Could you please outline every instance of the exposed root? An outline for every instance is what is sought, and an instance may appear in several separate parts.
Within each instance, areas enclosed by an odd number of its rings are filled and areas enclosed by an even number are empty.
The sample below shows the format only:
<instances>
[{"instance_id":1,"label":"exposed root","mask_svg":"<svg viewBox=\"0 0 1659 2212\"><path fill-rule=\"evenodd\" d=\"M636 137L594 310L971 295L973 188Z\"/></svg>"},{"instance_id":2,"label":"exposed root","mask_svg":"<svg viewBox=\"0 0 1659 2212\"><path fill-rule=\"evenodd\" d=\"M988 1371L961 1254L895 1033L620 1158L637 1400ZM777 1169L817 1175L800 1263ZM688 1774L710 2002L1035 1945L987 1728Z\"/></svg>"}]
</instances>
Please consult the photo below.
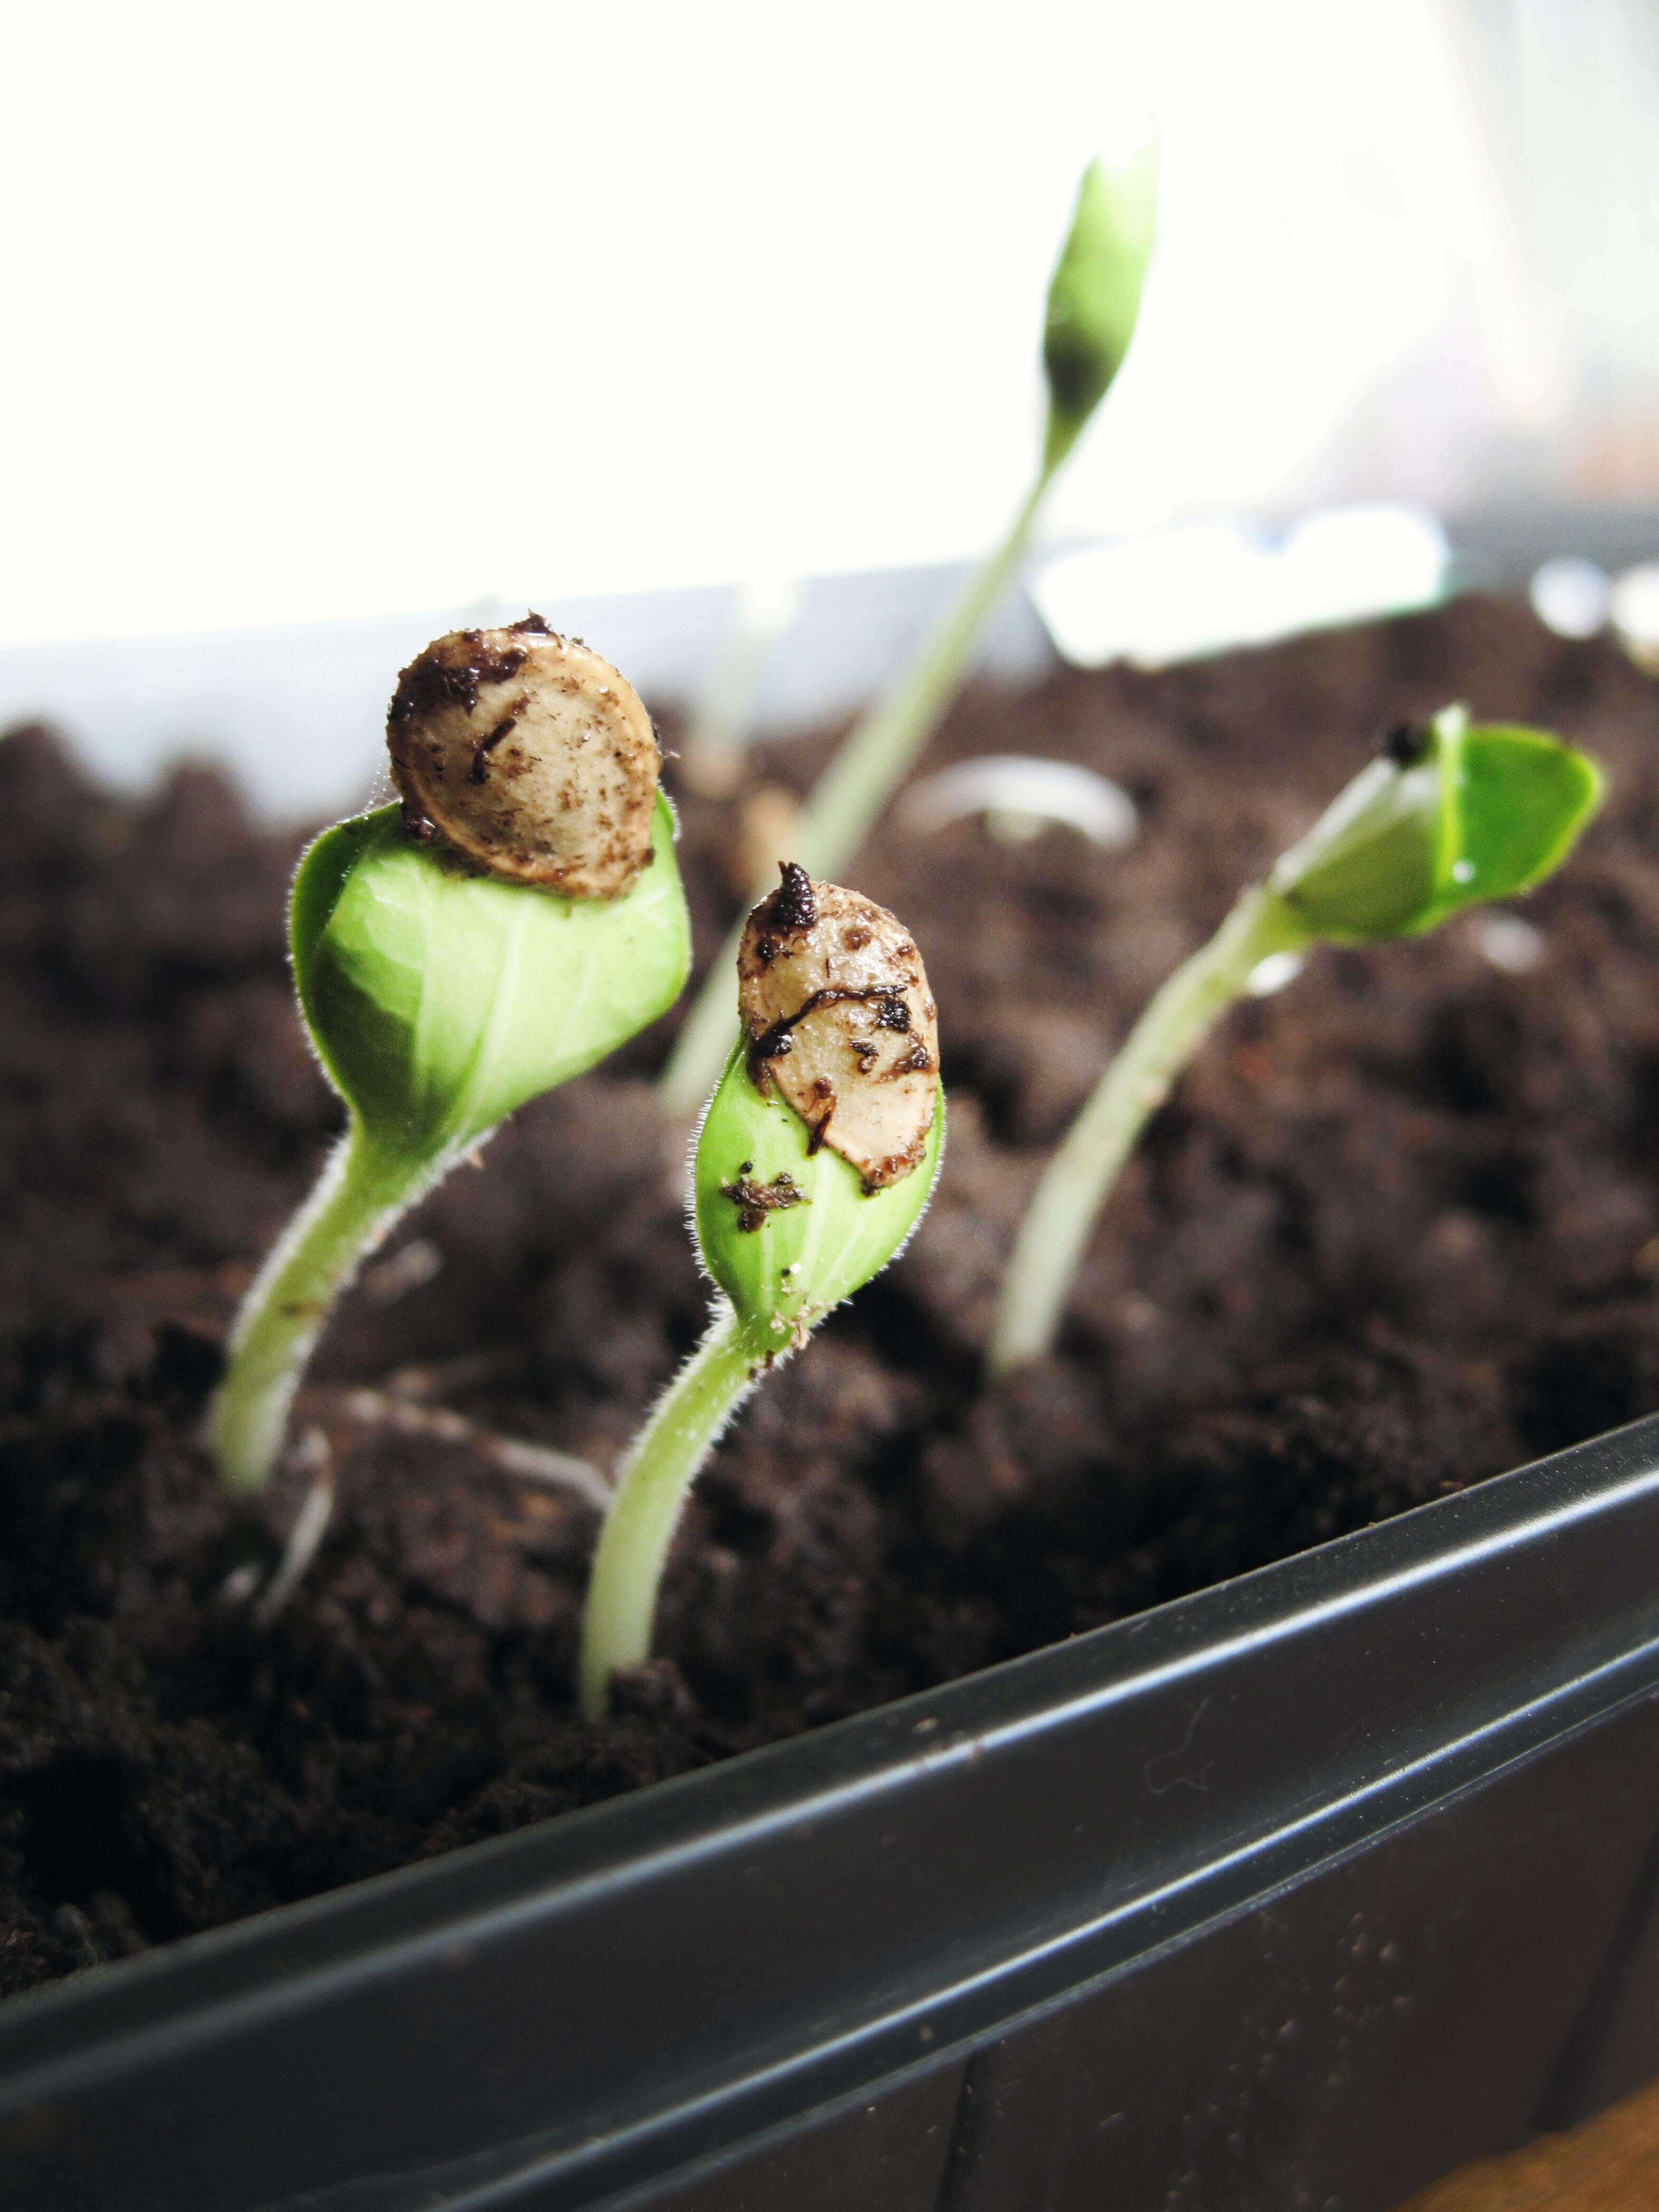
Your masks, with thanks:
<instances>
[{"instance_id":1,"label":"exposed root","mask_svg":"<svg viewBox=\"0 0 1659 2212\"><path fill-rule=\"evenodd\" d=\"M292 1450L291 1462L313 1472L313 1478L276 1571L263 1594L253 1601L253 1618L262 1628L270 1628L312 1565L331 1517L334 1504L333 1455L324 1431L313 1426L305 1431Z\"/></svg>"},{"instance_id":2,"label":"exposed root","mask_svg":"<svg viewBox=\"0 0 1659 2212\"><path fill-rule=\"evenodd\" d=\"M458 1446L470 1446L504 1473L572 1492L602 1512L609 1507L613 1488L605 1474L589 1461L530 1441L501 1436L449 1410L428 1406L404 1390L358 1388L343 1393L340 1408L346 1419L361 1426L386 1428L398 1433L428 1437Z\"/></svg>"}]
</instances>

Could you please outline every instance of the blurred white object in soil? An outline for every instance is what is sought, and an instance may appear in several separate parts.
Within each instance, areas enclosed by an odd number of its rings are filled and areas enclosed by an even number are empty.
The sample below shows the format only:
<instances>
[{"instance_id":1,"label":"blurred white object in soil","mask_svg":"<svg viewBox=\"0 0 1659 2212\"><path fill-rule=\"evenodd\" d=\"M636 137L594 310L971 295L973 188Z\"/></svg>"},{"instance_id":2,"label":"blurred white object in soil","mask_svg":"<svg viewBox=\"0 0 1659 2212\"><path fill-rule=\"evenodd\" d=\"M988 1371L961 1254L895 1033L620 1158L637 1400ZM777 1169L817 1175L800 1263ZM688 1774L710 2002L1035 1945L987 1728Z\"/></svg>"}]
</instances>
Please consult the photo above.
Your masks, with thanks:
<instances>
[{"instance_id":1,"label":"blurred white object in soil","mask_svg":"<svg viewBox=\"0 0 1659 2212\"><path fill-rule=\"evenodd\" d=\"M1376 502L1316 512L1276 539L1234 522L1211 520L1061 554L1038 571L1030 589L1059 653L1075 665L1096 668L1120 658L1149 669L1194 656L1351 621L1434 605L1446 594L1450 550L1441 523L1424 508L1409 503Z\"/></svg>"},{"instance_id":2,"label":"blurred white object in soil","mask_svg":"<svg viewBox=\"0 0 1659 2212\"><path fill-rule=\"evenodd\" d=\"M1659 561L1641 563L1622 573L1613 585L1609 599L1609 614L1622 642L1637 664L1652 673L1659 673Z\"/></svg>"},{"instance_id":3,"label":"blurred white object in soil","mask_svg":"<svg viewBox=\"0 0 1659 2212\"><path fill-rule=\"evenodd\" d=\"M1245 989L1249 995L1259 998L1273 995L1285 988L1299 975L1305 963L1304 956L1293 951L1283 951L1267 957L1252 969L1246 980Z\"/></svg>"},{"instance_id":4,"label":"blurred white object in soil","mask_svg":"<svg viewBox=\"0 0 1659 2212\"><path fill-rule=\"evenodd\" d=\"M1530 604L1540 621L1554 633L1564 637L1583 639L1598 633L1607 619L1611 584L1607 574L1598 562L1567 555L1542 562L1532 577L1529 587Z\"/></svg>"},{"instance_id":5,"label":"blurred white object in soil","mask_svg":"<svg viewBox=\"0 0 1659 2212\"><path fill-rule=\"evenodd\" d=\"M929 833L969 815L983 813L990 833L1010 843L1027 842L1052 823L1070 827L1106 849L1124 850L1133 844L1138 830L1138 814L1130 794L1104 776L1076 764L1024 755L992 755L965 761L912 786L900 801L898 817L902 825Z\"/></svg>"},{"instance_id":6,"label":"blurred white object in soil","mask_svg":"<svg viewBox=\"0 0 1659 2212\"><path fill-rule=\"evenodd\" d=\"M370 1267L360 1279L359 1289L374 1304L386 1306L433 1281L444 1267L442 1249L430 1238L416 1237L404 1244L393 1255Z\"/></svg>"},{"instance_id":7,"label":"blurred white object in soil","mask_svg":"<svg viewBox=\"0 0 1659 2212\"><path fill-rule=\"evenodd\" d=\"M1480 914L1475 921L1474 933L1477 950L1488 964L1506 974L1519 975L1532 973L1541 964L1547 951L1547 940L1539 930L1516 915L1502 912Z\"/></svg>"}]
</instances>

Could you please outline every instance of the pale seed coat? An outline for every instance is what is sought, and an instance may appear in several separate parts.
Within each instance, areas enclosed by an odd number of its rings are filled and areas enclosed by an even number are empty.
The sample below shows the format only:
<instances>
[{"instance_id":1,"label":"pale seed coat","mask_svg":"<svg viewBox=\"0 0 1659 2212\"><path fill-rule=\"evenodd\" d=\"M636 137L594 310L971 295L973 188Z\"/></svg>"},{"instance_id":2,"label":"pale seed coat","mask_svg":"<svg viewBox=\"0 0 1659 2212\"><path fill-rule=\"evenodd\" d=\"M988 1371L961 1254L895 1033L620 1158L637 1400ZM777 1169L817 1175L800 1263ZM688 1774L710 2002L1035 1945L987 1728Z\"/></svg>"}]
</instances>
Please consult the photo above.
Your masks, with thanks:
<instances>
[{"instance_id":1,"label":"pale seed coat","mask_svg":"<svg viewBox=\"0 0 1659 2212\"><path fill-rule=\"evenodd\" d=\"M633 689L611 665L580 641L558 636L534 615L506 629L459 630L435 641L401 673L387 718L392 774L414 828L428 822L465 855L495 873L582 896L612 899L628 889L649 860L659 756L650 718Z\"/></svg>"},{"instance_id":2,"label":"pale seed coat","mask_svg":"<svg viewBox=\"0 0 1659 2212\"><path fill-rule=\"evenodd\" d=\"M763 1091L771 1085L807 1124L815 1139L854 1165L871 1191L896 1182L921 1163L934 1115L939 1064L937 1010L915 941L891 913L854 893L828 883L811 884L799 867L785 866L783 884L750 913L738 956L739 1007L748 1043L750 1075Z\"/></svg>"}]
</instances>

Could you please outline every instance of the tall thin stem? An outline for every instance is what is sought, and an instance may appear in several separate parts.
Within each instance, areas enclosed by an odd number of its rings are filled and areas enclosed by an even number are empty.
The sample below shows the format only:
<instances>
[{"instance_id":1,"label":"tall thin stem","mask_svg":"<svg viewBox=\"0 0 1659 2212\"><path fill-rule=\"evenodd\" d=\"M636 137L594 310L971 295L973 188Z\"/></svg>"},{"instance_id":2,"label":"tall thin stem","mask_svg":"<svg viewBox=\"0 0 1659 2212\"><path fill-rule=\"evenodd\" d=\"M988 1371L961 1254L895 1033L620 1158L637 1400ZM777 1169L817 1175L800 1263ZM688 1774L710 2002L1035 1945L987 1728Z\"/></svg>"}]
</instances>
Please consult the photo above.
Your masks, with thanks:
<instances>
[{"instance_id":1,"label":"tall thin stem","mask_svg":"<svg viewBox=\"0 0 1659 2212\"><path fill-rule=\"evenodd\" d=\"M276 1457L297 1384L332 1303L362 1258L433 1177L431 1160L390 1162L369 1148L356 1123L331 1155L315 1189L268 1258L245 1299L231 1340L228 1368L211 1412L210 1440L228 1489L250 1493L264 1484Z\"/></svg>"},{"instance_id":2,"label":"tall thin stem","mask_svg":"<svg viewBox=\"0 0 1659 2212\"><path fill-rule=\"evenodd\" d=\"M718 1313L707 1337L659 1401L623 1473L596 1550L584 1620L580 1691L581 1710L592 1718L604 1714L612 1672L648 1658L659 1587L678 1521L690 1486L726 1424L748 1392L765 1359L765 1347L728 1305Z\"/></svg>"},{"instance_id":3,"label":"tall thin stem","mask_svg":"<svg viewBox=\"0 0 1659 2212\"><path fill-rule=\"evenodd\" d=\"M994 1382L1049 1351L1075 1273L1104 1201L1148 1117L1163 1103L1178 1074L1221 1013L1245 992L1251 974L1271 955L1300 950L1309 942L1308 932L1279 897L1256 887L1244 893L1213 938L1170 976L1148 1005L1048 1167L1019 1231L1004 1284L988 1358Z\"/></svg>"},{"instance_id":4,"label":"tall thin stem","mask_svg":"<svg viewBox=\"0 0 1659 2212\"><path fill-rule=\"evenodd\" d=\"M1023 560L1039 509L1060 461L1044 462L1001 543L981 566L883 696L848 737L812 791L793 826L788 855L814 878L836 878L880 814L955 695L977 637ZM662 1076L662 1097L671 1112L696 1113L718 1078L736 1030L734 972L743 925L740 920L712 964ZM753 890L758 898L770 884L770 872Z\"/></svg>"}]
</instances>

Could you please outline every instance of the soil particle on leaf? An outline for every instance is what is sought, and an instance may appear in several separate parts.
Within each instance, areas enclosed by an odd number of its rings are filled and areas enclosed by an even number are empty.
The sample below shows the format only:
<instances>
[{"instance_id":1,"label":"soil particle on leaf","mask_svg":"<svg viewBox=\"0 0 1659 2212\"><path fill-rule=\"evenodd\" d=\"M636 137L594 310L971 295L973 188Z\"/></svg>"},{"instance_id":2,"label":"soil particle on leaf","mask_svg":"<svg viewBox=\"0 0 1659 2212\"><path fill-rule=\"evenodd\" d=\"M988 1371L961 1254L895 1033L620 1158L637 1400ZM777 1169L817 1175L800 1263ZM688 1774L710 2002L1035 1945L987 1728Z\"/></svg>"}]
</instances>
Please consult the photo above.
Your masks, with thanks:
<instances>
[{"instance_id":1,"label":"soil particle on leaf","mask_svg":"<svg viewBox=\"0 0 1659 2212\"><path fill-rule=\"evenodd\" d=\"M721 1194L732 1200L737 1210L738 1227L741 1232L754 1233L761 1231L769 1212L811 1203L809 1197L787 1172L779 1172L768 1185L758 1182L747 1172L753 1163L746 1163L737 1181L721 1186Z\"/></svg>"},{"instance_id":2,"label":"soil particle on leaf","mask_svg":"<svg viewBox=\"0 0 1659 2212\"><path fill-rule=\"evenodd\" d=\"M594 1509L576 1490L507 1468L479 1439L515 1437L609 1468L704 1325L705 1303L680 1212L684 1133L664 1122L648 1084L671 1024L522 1115L410 1219L333 1321L298 1413L333 1444L338 1503L310 1573L268 1630L247 1595L272 1571L306 1487L296 1468L244 1520L218 1499L197 1437L227 1328L252 1269L316 1172L337 1116L292 1012L281 920L295 841L254 830L221 780L189 769L137 808L88 787L40 732L0 743L0 1988L19 1989L675 1774L1144 1607L1399 1511L1659 1404L1659 690L1603 643L1554 640L1518 607L1469 599L1445 611L1164 672L1058 675L1026 694L970 690L923 765L1021 750L1088 765L1131 792L1145 827L1133 851L1110 854L1060 828L1014 848L962 821L929 837L880 830L854 870L860 893L905 917L936 998L952 1140L939 1194L914 1246L756 1395L698 1485L664 1590L658 1659L630 1677L605 1723L580 1721L570 1694ZM1612 773L1610 804L1564 872L1523 905L1542 951L1525 975L1493 963L1476 913L1420 941L1316 956L1294 988L1231 1014L1152 1125L1088 1252L1056 1357L994 1402L974 1387L1000 1265L1044 1156L1148 994L1394 727L1462 697L1480 716L1540 722L1599 754ZM682 858L701 945L731 923L732 810L684 795ZM757 780L804 789L832 737L762 754ZM369 1417L390 1400L465 1417L447 1428ZM874 1004L859 1035L898 1048Z\"/></svg>"}]
</instances>

